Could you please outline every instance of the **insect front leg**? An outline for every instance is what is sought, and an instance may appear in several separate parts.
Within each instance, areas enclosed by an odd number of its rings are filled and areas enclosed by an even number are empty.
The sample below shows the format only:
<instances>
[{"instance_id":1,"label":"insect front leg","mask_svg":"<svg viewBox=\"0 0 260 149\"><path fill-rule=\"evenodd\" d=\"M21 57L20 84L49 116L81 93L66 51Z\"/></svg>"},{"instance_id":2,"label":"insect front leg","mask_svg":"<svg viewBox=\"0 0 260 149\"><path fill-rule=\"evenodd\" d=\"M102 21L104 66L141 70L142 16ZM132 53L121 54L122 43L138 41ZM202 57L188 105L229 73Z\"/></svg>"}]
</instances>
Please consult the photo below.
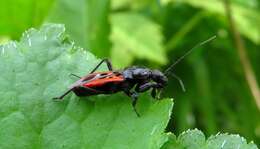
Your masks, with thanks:
<instances>
[{"instance_id":1,"label":"insect front leg","mask_svg":"<svg viewBox=\"0 0 260 149\"><path fill-rule=\"evenodd\" d=\"M112 63L107 59L102 59L104 60L101 60L99 64L89 73L91 73L95 72L100 66L101 64L105 62L107 64L108 70L113 71Z\"/></svg>"},{"instance_id":2,"label":"insect front leg","mask_svg":"<svg viewBox=\"0 0 260 149\"><path fill-rule=\"evenodd\" d=\"M154 99L156 96L156 90L159 88L161 88L161 85L155 82L146 82L148 83L139 84L136 86L135 91L138 92L144 92L152 88L151 95Z\"/></svg>"},{"instance_id":3,"label":"insect front leg","mask_svg":"<svg viewBox=\"0 0 260 149\"><path fill-rule=\"evenodd\" d=\"M186 90L184 84L180 77L179 77L175 74L174 73L170 73L171 77L172 76L179 81L179 83L184 93Z\"/></svg>"},{"instance_id":4,"label":"insect front leg","mask_svg":"<svg viewBox=\"0 0 260 149\"><path fill-rule=\"evenodd\" d=\"M151 96L154 98L156 98L157 90L156 88L153 88L151 92Z\"/></svg>"},{"instance_id":5,"label":"insect front leg","mask_svg":"<svg viewBox=\"0 0 260 149\"><path fill-rule=\"evenodd\" d=\"M138 98L138 93L136 92L132 92L128 90L123 92L127 93L125 94L128 95L130 98L131 96L132 102L132 106L137 116L140 117L140 114L137 112L136 105Z\"/></svg>"}]
</instances>

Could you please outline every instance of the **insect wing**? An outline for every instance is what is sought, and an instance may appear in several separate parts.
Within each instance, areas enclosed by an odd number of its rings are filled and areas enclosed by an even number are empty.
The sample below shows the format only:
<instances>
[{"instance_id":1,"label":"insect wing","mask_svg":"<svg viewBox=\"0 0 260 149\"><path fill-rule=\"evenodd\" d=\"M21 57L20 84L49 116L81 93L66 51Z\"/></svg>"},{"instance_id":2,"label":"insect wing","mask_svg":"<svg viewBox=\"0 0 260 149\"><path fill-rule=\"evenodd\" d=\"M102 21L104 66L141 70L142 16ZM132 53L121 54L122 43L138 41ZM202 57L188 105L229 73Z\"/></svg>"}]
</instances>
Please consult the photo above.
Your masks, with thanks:
<instances>
[{"instance_id":1,"label":"insect wing","mask_svg":"<svg viewBox=\"0 0 260 149\"><path fill-rule=\"evenodd\" d=\"M124 81L124 79L122 75L121 74L117 74L114 73L105 75L102 76L87 82L84 82L83 86L91 88L92 87L96 87L104 85L108 83L116 83Z\"/></svg>"},{"instance_id":2,"label":"insect wing","mask_svg":"<svg viewBox=\"0 0 260 149\"><path fill-rule=\"evenodd\" d=\"M69 89L71 89L77 86L79 86L85 83L90 82L96 79L98 79L112 73L108 72L103 72L101 73L92 73L85 76L81 78L69 86ZM101 74L106 74L104 75L99 75Z\"/></svg>"}]
</instances>

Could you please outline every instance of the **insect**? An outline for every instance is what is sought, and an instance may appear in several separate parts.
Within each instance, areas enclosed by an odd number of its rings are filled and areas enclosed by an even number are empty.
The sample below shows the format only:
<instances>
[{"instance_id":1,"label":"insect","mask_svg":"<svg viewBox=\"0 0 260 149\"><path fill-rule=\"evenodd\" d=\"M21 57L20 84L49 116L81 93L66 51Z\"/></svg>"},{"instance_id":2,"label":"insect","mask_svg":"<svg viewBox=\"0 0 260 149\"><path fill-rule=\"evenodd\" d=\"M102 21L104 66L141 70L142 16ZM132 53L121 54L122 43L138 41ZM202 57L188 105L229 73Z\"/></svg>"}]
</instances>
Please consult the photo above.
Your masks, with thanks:
<instances>
[{"instance_id":1,"label":"insect","mask_svg":"<svg viewBox=\"0 0 260 149\"><path fill-rule=\"evenodd\" d=\"M101 94L112 94L118 92L123 92L132 99L132 105L135 112L138 116L140 116L136 109L136 105L138 98L139 93L142 93L151 90L151 96L154 98L158 97L161 91L167 84L168 80L167 75L171 74L174 78L178 79L184 91L184 86L180 78L173 74L169 73L172 68L178 63L186 56L191 53L193 49L206 43L214 39L215 39L215 35L207 40L198 44L191 49L187 52L174 63L164 71L164 73L158 70L135 66L129 67L122 70L114 70L111 63L108 59L104 59L88 74L86 76L80 77L74 74L70 74L80 79L72 84L69 88L65 93L58 97L52 99L60 100L64 98L68 93L73 92L80 97L85 96L89 96ZM96 72L96 70L105 62L109 71L101 72Z\"/></svg>"}]
</instances>

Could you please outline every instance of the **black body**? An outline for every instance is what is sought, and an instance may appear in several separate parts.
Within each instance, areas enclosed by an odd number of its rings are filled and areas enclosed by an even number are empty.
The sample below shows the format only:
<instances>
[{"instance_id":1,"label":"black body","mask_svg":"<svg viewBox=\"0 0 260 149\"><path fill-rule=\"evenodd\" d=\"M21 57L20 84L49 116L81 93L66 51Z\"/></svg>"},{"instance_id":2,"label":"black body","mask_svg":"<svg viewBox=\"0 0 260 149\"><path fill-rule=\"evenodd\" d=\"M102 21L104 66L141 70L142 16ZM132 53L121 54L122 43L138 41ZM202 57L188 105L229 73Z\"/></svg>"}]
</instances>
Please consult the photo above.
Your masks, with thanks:
<instances>
[{"instance_id":1,"label":"black body","mask_svg":"<svg viewBox=\"0 0 260 149\"><path fill-rule=\"evenodd\" d=\"M138 97L138 93L142 93L151 89L151 97L155 98L158 91L163 88L167 83L168 79L163 73L158 70L152 70L147 68L141 67L137 67L135 66L127 68L121 71L114 71L111 64L109 60L103 59L90 73L84 77L80 77L73 74L71 75L81 78L73 84L71 86L68 91L59 97L53 99L61 99L65 96L72 91L78 96L88 96L100 94L111 94L122 91L128 96L131 97L133 107L137 115L139 116L138 112L137 112L135 107ZM83 85L85 84L99 79L109 78L109 75L116 75L122 77L122 81L115 81L103 83L97 85L92 87L87 87ZM110 73L111 74L94 73L104 61L106 63ZM109 79L104 79L107 80Z\"/></svg>"}]
</instances>

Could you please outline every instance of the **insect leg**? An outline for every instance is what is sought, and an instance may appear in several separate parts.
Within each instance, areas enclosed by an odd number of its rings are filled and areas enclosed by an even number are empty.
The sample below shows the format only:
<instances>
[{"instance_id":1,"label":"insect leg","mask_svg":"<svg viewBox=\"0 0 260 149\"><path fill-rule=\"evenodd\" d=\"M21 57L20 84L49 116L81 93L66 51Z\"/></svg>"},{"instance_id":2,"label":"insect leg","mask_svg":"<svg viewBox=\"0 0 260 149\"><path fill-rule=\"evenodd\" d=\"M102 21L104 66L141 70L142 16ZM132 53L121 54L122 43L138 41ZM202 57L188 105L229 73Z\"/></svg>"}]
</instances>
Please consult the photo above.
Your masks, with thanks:
<instances>
[{"instance_id":1,"label":"insect leg","mask_svg":"<svg viewBox=\"0 0 260 149\"><path fill-rule=\"evenodd\" d=\"M66 95L72 91L72 89L69 89L69 90L65 92L65 93L58 97L55 97L52 99L57 100L62 100Z\"/></svg>"},{"instance_id":2,"label":"insect leg","mask_svg":"<svg viewBox=\"0 0 260 149\"><path fill-rule=\"evenodd\" d=\"M154 99L156 96L156 89L161 88L161 85L157 84L159 83L153 82L147 82L149 83L145 83L140 85L140 84L136 86L135 91L140 92L144 92L152 88L151 95Z\"/></svg>"},{"instance_id":3,"label":"insect leg","mask_svg":"<svg viewBox=\"0 0 260 149\"><path fill-rule=\"evenodd\" d=\"M150 82L146 83L139 85L136 86L135 91L140 92L144 92L150 89L151 88L156 88L154 89L158 88L162 88L163 87L159 84L155 82Z\"/></svg>"},{"instance_id":4,"label":"insect leg","mask_svg":"<svg viewBox=\"0 0 260 149\"><path fill-rule=\"evenodd\" d=\"M172 76L179 81L179 83L184 93L186 90L184 84L180 77L179 77L175 74L174 73L170 73L171 77Z\"/></svg>"},{"instance_id":5,"label":"insect leg","mask_svg":"<svg viewBox=\"0 0 260 149\"><path fill-rule=\"evenodd\" d=\"M70 76L75 76L73 77L81 78L81 77L75 74L71 73Z\"/></svg>"},{"instance_id":6,"label":"insect leg","mask_svg":"<svg viewBox=\"0 0 260 149\"><path fill-rule=\"evenodd\" d=\"M112 71L113 69L111 62L107 59L105 59L101 60L101 62L89 73L92 73L96 71L100 66L101 64L105 62L106 63L109 70Z\"/></svg>"},{"instance_id":7,"label":"insect leg","mask_svg":"<svg viewBox=\"0 0 260 149\"><path fill-rule=\"evenodd\" d=\"M153 88L151 92L151 96L154 98L156 98L156 92L157 92L156 88Z\"/></svg>"},{"instance_id":8,"label":"insect leg","mask_svg":"<svg viewBox=\"0 0 260 149\"><path fill-rule=\"evenodd\" d=\"M136 105L138 98L138 93L137 92L125 91L124 91L126 94L127 95L130 97L131 97L132 101L132 106L137 116L140 117L140 114L137 112Z\"/></svg>"}]
</instances>

